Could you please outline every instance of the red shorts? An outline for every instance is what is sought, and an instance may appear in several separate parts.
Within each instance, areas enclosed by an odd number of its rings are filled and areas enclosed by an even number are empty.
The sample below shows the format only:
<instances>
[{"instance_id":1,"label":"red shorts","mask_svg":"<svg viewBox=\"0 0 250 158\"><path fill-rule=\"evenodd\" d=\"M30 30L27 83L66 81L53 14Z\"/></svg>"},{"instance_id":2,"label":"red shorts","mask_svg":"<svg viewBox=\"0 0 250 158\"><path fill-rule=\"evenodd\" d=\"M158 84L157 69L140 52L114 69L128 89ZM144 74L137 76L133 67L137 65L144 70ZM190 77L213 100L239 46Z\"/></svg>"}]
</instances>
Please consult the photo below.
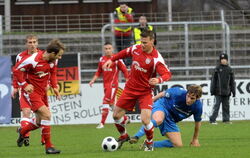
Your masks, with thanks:
<instances>
[{"instance_id":1,"label":"red shorts","mask_svg":"<svg viewBox=\"0 0 250 158\"><path fill-rule=\"evenodd\" d=\"M111 88L104 88L104 93L103 104L114 104L115 100L116 92L117 92L117 88L113 88L115 87Z\"/></svg>"},{"instance_id":2,"label":"red shorts","mask_svg":"<svg viewBox=\"0 0 250 158\"><path fill-rule=\"evenodd\" d=\"M28 93L21 92L20 101L20 107L21 109L25 108L29 108L33 111L35 112L36 111L41 107L44 105L48 107L48 99L47 95L41 95L35 92L34 92L30 94L26 94Z\"/></svg>"},{"instance_id":3,"label":"red shorts","mask_svg":"<svg viewBox=\"0 0 250 158\"><path fill-rule=\"evenodd\" d=\"M116 106L120 107L121 108L125 109L129 111L132 111L136 104L137 99L139 104L140 109L150 109L151 111L153 103L152 98L152 93L144 93L138 94L138 92L131 91L124 89L123 93L122 94L117 102Z\"/></svg>"}]
</instances>

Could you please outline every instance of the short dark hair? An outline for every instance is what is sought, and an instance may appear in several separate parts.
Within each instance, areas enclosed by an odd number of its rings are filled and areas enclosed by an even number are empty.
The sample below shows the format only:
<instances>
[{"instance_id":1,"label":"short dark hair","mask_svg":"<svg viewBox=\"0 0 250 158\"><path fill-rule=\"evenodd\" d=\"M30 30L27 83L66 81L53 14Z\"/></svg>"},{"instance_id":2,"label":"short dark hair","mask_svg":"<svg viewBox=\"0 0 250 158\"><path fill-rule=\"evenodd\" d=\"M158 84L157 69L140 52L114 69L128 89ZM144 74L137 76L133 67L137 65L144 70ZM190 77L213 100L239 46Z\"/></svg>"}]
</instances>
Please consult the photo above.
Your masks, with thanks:
<instances>
[{"instance_id":1,"label":"short dark hair","mask_svg":"<svg viewBox=\"0 0 250 158\"><path fill-rule=\"evenodd\" d=\"M50 41L46 49L46 50L48 53L52 53L55 52L53 53L58 54L61 49L64 50L65 50L65 47L63 43L58 39L54 39Z\"/></svg>"},{"instance_id":2,"label":"short dark hair","mask_svg":"<svg viewBox=\"0 0 250 158\"><path fill-rule=\"evenodd\" d=\"M112 43L110 42L106 42L105 41L104 46L107 45L112 45Z\"/></svg>"},{"instance_id":3,"label":"short dark hair","mask_svg":"<svg viewBox=\"0 0 250 158\"><path fill-rule=\"evenodd\" d=\"M201 98L202 94L202 87L198 85L192 85L187 88L187 92L191 94L195 94L197 99L200 98Z\"/></svg>"},{"instance_id":4,"label":"short dark hair","mask_svg":"<svg viewBox=\"0 0 250 158\"><path fill-rule=\"evenodd\" d=\"M150 37L150 39L154 39L155 37L154 36L154 32L150 30L146 29L145 30L144 29L140 35L141 37L146 38L146 37Z\"/></svg>"}]
</instances>

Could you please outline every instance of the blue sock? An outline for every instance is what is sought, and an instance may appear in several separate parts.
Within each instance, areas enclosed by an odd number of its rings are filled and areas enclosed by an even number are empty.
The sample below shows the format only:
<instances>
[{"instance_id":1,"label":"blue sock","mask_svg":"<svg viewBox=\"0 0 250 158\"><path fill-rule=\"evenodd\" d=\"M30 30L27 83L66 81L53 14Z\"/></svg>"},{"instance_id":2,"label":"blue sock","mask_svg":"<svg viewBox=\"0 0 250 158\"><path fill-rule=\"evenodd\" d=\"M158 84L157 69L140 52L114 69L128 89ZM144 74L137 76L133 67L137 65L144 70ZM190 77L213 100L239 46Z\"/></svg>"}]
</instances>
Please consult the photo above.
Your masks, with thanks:
<instances>
[{"instance_id":1,"label":"blue sock","mask_svg":"<svg viewBox=\"0 0 250 158\"><path fill-rule=\"evenodd\" d=\"M141 126L140 130L133 136L135 136L139 138L140 138L145 135L144 126Z\"/></svg>"},{"instance_id":2,"label":"blue sock","mask_svg":"<svg viewBox=\"0 0 250 158\"><path fill-rule=\"evenodd\" d=\"M151 122L153 123L154 127L158 127L158 126L155 120L152 119Z\"/></svg>"},{"instance_id":3,"label":"blue sock","mask_svg":"<svg viewBox=\"0 0 250 158\"><path fill-rule=\"evenodd\" d=\"M174 147L171 141L169 140L165 140L161 141L154 141L154 146L155 148L159 148L168 147L169 148Z\"/></svg>"}]
</instances>

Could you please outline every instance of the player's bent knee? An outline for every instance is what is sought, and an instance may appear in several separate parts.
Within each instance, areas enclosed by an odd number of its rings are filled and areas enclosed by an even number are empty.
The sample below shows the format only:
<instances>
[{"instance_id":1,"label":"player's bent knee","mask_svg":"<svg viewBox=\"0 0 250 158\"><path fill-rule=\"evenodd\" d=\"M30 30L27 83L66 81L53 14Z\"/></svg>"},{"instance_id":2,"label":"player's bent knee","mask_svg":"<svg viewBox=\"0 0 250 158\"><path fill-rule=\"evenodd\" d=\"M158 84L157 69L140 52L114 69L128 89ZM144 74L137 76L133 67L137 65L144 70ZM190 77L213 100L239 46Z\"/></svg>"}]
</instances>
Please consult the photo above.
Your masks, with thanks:
<instances>
[{"instance_id":1,"label":"player's bent knee","mask_svg":"<svg viewBox=\"0 0 250 158\"><path fill-rule=\"evenodd\" d=\"M173 143L173 146L176 147L183 147L183 146L182 142L178 143Z\"/></svg>"}]
</instances>

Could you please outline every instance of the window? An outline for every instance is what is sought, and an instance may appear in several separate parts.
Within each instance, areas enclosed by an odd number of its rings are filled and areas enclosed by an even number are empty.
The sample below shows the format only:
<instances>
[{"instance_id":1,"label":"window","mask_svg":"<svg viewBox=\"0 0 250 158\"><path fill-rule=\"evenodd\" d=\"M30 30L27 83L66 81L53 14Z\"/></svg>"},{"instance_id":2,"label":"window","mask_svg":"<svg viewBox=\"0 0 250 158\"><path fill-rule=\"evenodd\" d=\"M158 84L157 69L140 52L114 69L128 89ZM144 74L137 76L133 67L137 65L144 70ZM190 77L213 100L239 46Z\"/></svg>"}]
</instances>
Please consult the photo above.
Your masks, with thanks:
<instances>
[{"instance_id":1,"label":"window","mask_svg":"<svg viewBox=\"0 0 250 158\"><path fill-rule=\"evenodd\" d=\"M18 5L37 5L44 4L44 1L40 0L16 0L15 4Z\"/></svg>"},{"instance_id":2,"label":"window","mask_svg":"<svg viewBox=\"0 0 250 158\"><path fill-rule=\"evenodd\" d=\"M0 0L0 5L4 5L4 0Z\"/></svg>"},{"instance_id":3,"label":"window","mask_svg":"<svg viewBox=\"0 0 250 158\"><path fill-rule=\"evenodd\" d=\"M153 0L118 0L118 2L151 2Z\"/></svg>"},{"instance_id":4,"label":"window","mask_svg":"<svg viewBox=\"0 0 250 158\"><path fill-rule=\"evenodd\" d=\"M78 2L78 0L50 0L49 3L50 4L77 4Z\"/></svg>"},{"instance_id":5,"label":"window","mask_svg":"<svg viewBox=\"0 0 250 158\"><path fill-rule=\"evenodd\" d=\"M112 2L112 0L84 0L81 2L86 3L106 3L104 2L108 3L106 2Z\"/></svg>"}]
</instances>

